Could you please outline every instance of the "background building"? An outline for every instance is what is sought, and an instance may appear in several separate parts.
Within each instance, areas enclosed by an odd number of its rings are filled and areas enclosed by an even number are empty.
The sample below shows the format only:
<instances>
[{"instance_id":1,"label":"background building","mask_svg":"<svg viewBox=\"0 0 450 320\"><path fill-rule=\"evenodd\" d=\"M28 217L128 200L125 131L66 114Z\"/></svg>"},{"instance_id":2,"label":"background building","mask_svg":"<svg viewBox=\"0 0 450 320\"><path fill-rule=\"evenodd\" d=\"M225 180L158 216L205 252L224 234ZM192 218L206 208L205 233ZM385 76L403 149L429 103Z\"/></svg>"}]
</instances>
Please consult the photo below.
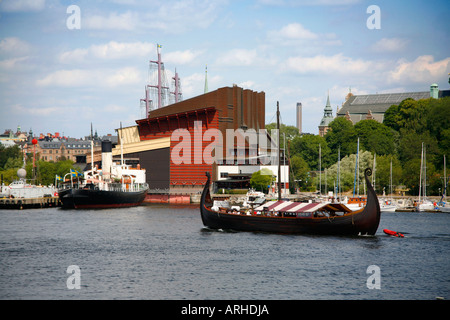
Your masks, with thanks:
<instances>
[{"instance_id":1,"label":"background building","mask_svg":"<svg viewBox=\"0 0 450 320\"><path fill-rule=\"evenodd\" d=\"M329 129L329 125L334 119L331 104L330 105L329 93L327 97L327 102L325 107L324 110L324 115L320 123L319 128L319 135L323 137L327 132Z\"/></svg>"},{"instance_id":2,"label":"background building","mask_svg":"<svg viewBox=\"0 0 450 320\"><path fill-rule=\"evenodd\" d=\"M137 126L118 129L119 142L113 150L113 156L115 160L123 152L124 159L137 159L141 167L146 169L147 181L150 187L150 194L154 193L163 192L170 194L199 194L206 181L205 171L212 172L212 180L216 181L240 171L245 167L245 174L251 174L252 170L248 168L250 158L257 159L252 168L256 171L260 169L259 157L266 151L261 149L258 141L254 144L245 139L244 147L240 146L238 141L231 142L231 148L227 149L226 134L227 129L234 130L241 129L245 136L248 132L257 132L265 127L265 93L244 89L235 85L231 87L225 87L161 108L151 110L148 118L136 120ZM182 154L185 161L178 163L172 158L172 153L179 154L179 144L186 141L179 137L178 132L184 132L189 134L189 155ZM213 143L222 151L222 159L209 163L202 157L207 147ZM221 133L223 141L216 141L203 136L208 129L214 129ZM232 164L225 163L225 159L231 160ZM236 159L244 159L242 163L238 163ZM227 171L226 166L233 169ZM223 168L219 169L222 164Z\"/></svg>"},{"instance_id":3,"label":"background building","mask_svg":"<svg viewBox=\"0 0 450 320\"><path fill-rule=\"evenodd\" d=\"M143 150L134 155L141 159L140 166L147 169L147 181L151 188L169 189L173 192L192 192L201 190L206 180L205 171L212 172L213 181L217 179L217 172L215 164L207 164L203 161L195 161L202 158L202 156L193 152L203 152L212 141L191 141L192 149L190 163L175 164L171 156L171 152L181 141L175 141L172 137L172 133L178 129L186 129L193 138L196 132L202 135L209 129L218 129L224 138L226 137L226 129L253 129L257 130L265 128L265 93L247 90L234 86L221 88L207 93L163 108L152 110L148 118L137 120L140 143L152 143L151 150ZM226 150L226 141L223 141L222 149L224 157L232 154L234 150ZM194 143L199 143L200 148L195 148Z\"/></svg>"},{"instance_id":4,"label":"background building","mask_svg":"<svg viewBox=\"0 0 450 320\"><path fill-rule=\"evenodd\" d=\"M346 99L341 108L338 112L336 116L345 117L350 120L354 124L361 120L372 119L382 123L384 119L384 115L386 111L390 106L400 104L404 99L411 98L415 100L426 99L431 97L436 98L441 98L446 96L450 96L450 90L439 90L437 84L432 84L430 87L430 91L417 92L397 93L372 94L364 95L354 95L350 92L346 97Z\"/></svg>"}]
</instances>

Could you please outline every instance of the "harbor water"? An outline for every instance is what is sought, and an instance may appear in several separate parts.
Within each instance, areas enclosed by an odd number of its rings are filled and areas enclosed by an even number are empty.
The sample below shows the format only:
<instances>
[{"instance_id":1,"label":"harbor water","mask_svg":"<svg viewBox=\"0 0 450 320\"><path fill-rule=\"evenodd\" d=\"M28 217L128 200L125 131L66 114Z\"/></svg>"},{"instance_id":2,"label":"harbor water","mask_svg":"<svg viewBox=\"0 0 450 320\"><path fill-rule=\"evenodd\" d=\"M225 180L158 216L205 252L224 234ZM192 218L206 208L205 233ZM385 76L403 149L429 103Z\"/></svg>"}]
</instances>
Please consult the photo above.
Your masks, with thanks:
<instances>
[{"instance_id":1,"label":"harbor water","mask_svg":"<svg viewBox=\"0 0 450 320\"><path fill-rule=\"evenodd\" d=\"M439 297L450 300L450 215L445 213L383 213L376 236L341 237L337 236L290 235L209 230L202 225L198 205L160 205L156 204L125 209L97 210L64 210L57 208L18 210L0 210L0 299L103 299L226 300L287 300L308 299L357 300L364 299L387 300L433 300ZM404 233L405 238L390 237L382 232L384 228Z\"/></svg>"}]
</instances>

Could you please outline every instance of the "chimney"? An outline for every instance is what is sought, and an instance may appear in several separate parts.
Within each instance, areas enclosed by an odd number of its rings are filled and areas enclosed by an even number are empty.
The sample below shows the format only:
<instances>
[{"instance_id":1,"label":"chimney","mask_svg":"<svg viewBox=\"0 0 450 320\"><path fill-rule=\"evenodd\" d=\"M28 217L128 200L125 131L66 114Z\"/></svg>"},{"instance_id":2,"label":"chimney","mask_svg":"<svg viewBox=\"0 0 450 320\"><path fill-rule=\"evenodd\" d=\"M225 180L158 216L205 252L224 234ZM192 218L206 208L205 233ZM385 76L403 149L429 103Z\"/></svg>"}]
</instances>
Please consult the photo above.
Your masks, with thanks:
<instances>
[{"instance_id":1,"label":"chimney","mask_svg":"<svg viewBox=\"0 0 450 320\"><path fill-rule=\"evenodd\" d=\"M103 178L106 179L110 178L112 163L112 142L107 140L103 141L102 142L102 168Z\"/></svg>"},{"instance_id":2,"label":"chimney","mask_svg":"<svg viewBox=\"0 0 450 320\"><path fill-rule=\"evenodd\" d=\"M430 89L430 97L433 98L438 99L439 97L439 92L438 85L436 83L432 83L434 84L431 84Z\"/></svg>"}]
</instances>

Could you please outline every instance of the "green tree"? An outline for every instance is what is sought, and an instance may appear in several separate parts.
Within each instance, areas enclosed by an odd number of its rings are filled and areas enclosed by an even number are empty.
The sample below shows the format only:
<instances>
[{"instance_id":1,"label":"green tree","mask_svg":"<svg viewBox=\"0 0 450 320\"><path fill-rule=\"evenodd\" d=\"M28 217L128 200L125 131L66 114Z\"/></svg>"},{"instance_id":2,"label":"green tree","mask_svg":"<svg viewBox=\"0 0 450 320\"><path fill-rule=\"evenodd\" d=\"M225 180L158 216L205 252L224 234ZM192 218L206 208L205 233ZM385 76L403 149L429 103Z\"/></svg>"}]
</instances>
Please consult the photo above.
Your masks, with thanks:
<instances>
[{"instance_id":1,"label":"green tree","mask_svg":"<svg viewBox=\"0 0 450 320\"><path fill-rule=\"evenodd\" d=\"M386 111L384 119L384 124L398 131L403 128L404 129L413 130L417 132L423 132L425 129L426 131L427 123L426 119L428 114L430 104L434 102L432 98L419 100L417 101L411 98L407 98L398 105L393 105Z\"/></svg>"},{"instance_id":2,"label":"green tree","mask_svg":"<svg viewBox=\"0 0 450 320\"><path fill-rule=\"evenodd\" d=\"M294 176L291 179L291 185L294 185L295 187L299 187L301 191L309 191L312 185L312 180L309 175L310 169L307 163L300 155L296 154L297 155L292 156L290 160L290 169Z\"/></svg>"},{"instance_id":3,"label":"green tree","mask_svg":"<svg viewBox=\"0 0 450 320\"><path fill-rule=\"evenodd\" d=\"M55 174L61 176L59 177L64 177L64 175L70 172L70 169L78 170L79 171L78 169L74 168L74 162L70 160L62 160L64 161L59 161L55 163Z\"/></svg>"},{"instance_id":4,"label":"green tree","mask_svg":"<svg viewBox=\"0 0 450 320\"><path fill-rule=\"evenodd\" d=\"M357 145L357 137L355 129L352 122L343 117L338 117L330 123L331 130L326 133L325 138L331 151L331 159L337 159L338 153L338 149L340 148L341 159L343 156L352 154L356 153Z\"/></svg>"},{"instance_id":5,"label":"green tree","mask_svg":"<svg viewBox=\"0 0 450 320\"><path fill-rule=\"evenodd\" d=\"M251 187L255 189L255 190L262 191L266 193L267 193L268 189L268 188L272 183L274 179L273 172L269 169L265 168L260 170L253 173L250 182Z\"/></svg>"},{"instance_id":6,"label":"green tree","mask_svg":"<svg viewBox=\"0 0 450 320\"><path fill-rule=\"evenodd\" d=\"M383 124L375 120L362 120L354 125L356 134L360 139L360 145L363 149L379 155L391 154L395 154L394 132L395 131Z\"/></svg>"},{"instance_id":7,"label":"green tree","mask_svg":"<svg viewBox=\"0 0 450 320\"><path fill-rule=\"evenodd\" d=\"M438 146L442 154L450 155L450 97L446 97L439 99L429 99L429 112L427 112L426 122L427 128L431 135L435 137L438 143Z\"/></svg>"},{"instance_id":8,"label":"green tree","mask_svg":"<svg viewBox=\"0 0 450 320\"><path fill-rule=\"evenodd\" d=\"M280 144L281 148L284 148L284 137L285 135L287 141L289 141L296 137L300 136L298 130L299 129L294 126L290 126L282 124L280 124ZM276 129L277 128L277 124L275 123L265 124L265 128L270 134L272 129Z\"/></svg>"},{"instance_id":9,"label":"green tree","mask_svg":"<svg viewBox=\"0 0 450 320\"><path fill-rule=\"evenodd\" d=\"M399 155L400 161L405 162L415 158L420 159L421 157L422 143L424 143L427 155L427 159L435 164L436 162L441 160L441 155L439 150L438 143L437 139L430 134L429 131L420 134L412 130L401 129L400 132L399 151Z\"/></svg>"},{"instance_id":10,"label":"green tree","mask_svg":"<svg viewBox=\"0 0 450 320\"><path fill-rule=\"evenodd\" d=\"M9 159L22 159L22 154L19 146L15 145L10 147L6 147L1 144L0 145L0 169L5 168L5 164L7 163Z\"/></svg>"},{"instance_id":11,"label":"green tree","mask_svg":"<svg viewBox=\"0 0 450 320\"><path fill-rule=\"evenodd\" d=\"M346 156L341 160L339 164L337 162L335 163L327 169L327 191L333 191L333 185L337 187L338 181L338 165L339 167L339 178L342 192L346 192L353 191L355 179L356 154L353 154ZM364 189L365 180L364 179L364 170L367 168L373 168L373 155L368 151L363 151L358 154L359 160L359 186L360 194L362 194ZM357 190L358 185L357 183L356 188Z\"/></svg>"},{"instance_id":12,"label":"green tree","mask_svg":"<svg viewBox=\"0 0 450 320\"><path fill-rule=\"evenodd\" d=\"M403 172L402 177L403 183L409 191L409 194L414 195L418 195L419 190L420 178L419 180L420 174L420 166L421 162L420 158L416 158L403 162Z\"/></svg>"},{"instance_id":13,"label":"green tree","mask_svg":"<svg viewBox=\"0 0 450 320\"><path fill-rule=\"evenodd\" d=\"M311 170L319 170L319 145L320 145L322 164L322 168L326 167L333 162L330 157L331 151L325 138L321 137L317 135L305 135L301 136L298 136L293 139L290 144L290 151L291 157L297 155L301 157L307 164Z\"/></svg>"},{"instance_id":14,"label":"green tree","mask_svg":"<svg viewBox=\"0 0 450 320\"><path fill-rule=\"evenodd\" d=\"M391 192L390 185L390 177L391 159L392 161L392 178L393 190L395 190L395 186L401 184L402 172L402 167L401 163L397 157L392 155L377 155L376 162L376 183L377 189L380 193L384 190L387 195Z\"/></svg>"}]
</instances>

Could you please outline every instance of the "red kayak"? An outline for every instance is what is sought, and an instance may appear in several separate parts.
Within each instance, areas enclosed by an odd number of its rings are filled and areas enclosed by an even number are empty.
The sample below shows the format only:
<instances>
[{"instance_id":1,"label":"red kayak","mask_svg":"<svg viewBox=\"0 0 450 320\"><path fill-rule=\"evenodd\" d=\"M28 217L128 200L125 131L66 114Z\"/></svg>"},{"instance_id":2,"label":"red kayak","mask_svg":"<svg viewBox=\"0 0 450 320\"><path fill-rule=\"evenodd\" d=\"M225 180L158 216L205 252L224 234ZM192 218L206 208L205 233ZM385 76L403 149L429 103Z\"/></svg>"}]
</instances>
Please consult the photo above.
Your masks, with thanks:
<instances>
[{"instance_id":1,"label":"red kayak","mask_svg":"<svg viewBox=\"0 0 450 320\"><path fill-rule=\"evenodd\" d=\"M389 235L395 236L398 237L404 237L404 235L398 232L387 229L383 229L383 232Z\"/></svg>"}]
</instances>

